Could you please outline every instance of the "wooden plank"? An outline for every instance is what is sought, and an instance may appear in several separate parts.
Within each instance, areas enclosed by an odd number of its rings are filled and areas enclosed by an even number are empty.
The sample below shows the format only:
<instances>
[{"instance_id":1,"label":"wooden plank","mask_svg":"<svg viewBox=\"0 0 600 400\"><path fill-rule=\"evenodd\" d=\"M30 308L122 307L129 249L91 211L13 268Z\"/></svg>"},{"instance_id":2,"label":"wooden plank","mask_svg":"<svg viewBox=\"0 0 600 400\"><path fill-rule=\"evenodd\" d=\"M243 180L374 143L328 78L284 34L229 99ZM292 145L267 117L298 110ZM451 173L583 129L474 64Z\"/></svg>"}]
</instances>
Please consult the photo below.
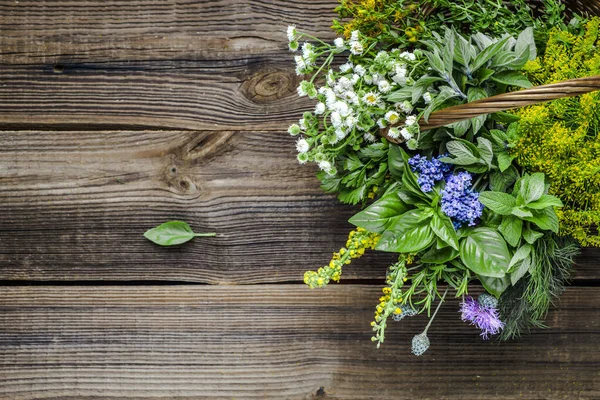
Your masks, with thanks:
<instances>
[{"instance_id":1,"label":"wooden plank","mask_svg":"<svg viewBox=\"0 0 600 400\"><path fill-rule=\"evenodd\" d=\"M420 399L596 399L600 397L600 364L594 349L600 339L600 293L592 288L568 289L557 310L551 311L548 321L552 329L540 331L516 341L500 343L481 341L475 328L459 321L456 299L444 306L428 333L433 347L420 359L409 354L411 337L423 329L427 319L418 317L390 325L386 343L378 351L369 339L373 304L380 293L377 287L347 285L312 291L297 285L209 286L182 285L146 287L6 287L0 292L0 396L16 400L47 398L110 399L145 399L158 398L181 399L217 398L304 399L408 399L416 396Z\"/></svg>"},{"instance_id":2,"label":"wooden plank","mask_svg":"<svg viewBox=\"0 0 600 400\"><path fill-rule=\"evenodd\" d=\"M294 72L292 54L253 56L241 55L237 60L179 61L162 61L137 63L123 62L92 63L67 65L61 73L54 73L51 65L3 66L0 71L0 126L39 129L46 127L52 129L68 127L79 129L83 126L85 130L110 127L129 128L149 127L156 129L234 130L273 130L285 132L289 124L297 121L304 111L314 108L315 101L297 97L296 89L301 79Z\"/></svg>"},{"instance_id":3,"label":"wooden plank","mask_svg":"<svg viewBox=\"0 0 600 400\"><path fill-rule=\"evenodd\" d=\"M284 133L198 132L180 131L54 131L0 132L0 170L4 171L0 181L0 280L158 280L221 283L232 282L243 283L300 281L304 270L326 264L332 252L342 246L351 227L346 221L356 209L340 205L334 197L321 192L314 166L298 164L295 158L294 138ZM217 231L220 237L198 239L180 248L160 248L140 236L147 229L170 219L186 220L198 231ZM345 279L381 279L394 255L371 253L345 268ZM577 271L576 279L598 279L598 249L586 252Z\"/></svg>"},{"instance_id":4,"label":"wooden plank","mask_svg":"<svg viewBox=\"0 0 600 400\"><path fill-rule=\"evenodd\" d=\"M292 24L319 37L334 38L329 26L335 14L332 9L338 4L335 0L249 0L241 2L234 0L188 0L184 2L175 0L110 0L96 1L40 0L35 2L23 1L0 1L0 62L6 64L43 64L87 62L158 60L209 60L238 59L256 54L280 53L287 47L286 26Z\"/></svg>"},{"instance_id":5,"label":"wooden plank","mask_svg":"<svg viewBox=\"0 0 600 400\"><path fill-rule=\"evenodd\" d=\"M354 208L339 205L335 197L322 193L313 166L299 165L295 157L295 139L284 133L157 131L116 132L22 131L0 133L0 170L4 171L0 177L0 279L25 280L154 280L246 283L301 280L304 270L327 264L331 253L342 246L351 227L347 222ZM218 238L198 238L181 248L160 248L141 236L145 230L171 219L187 220L197 231L217 231ZM381 278L394 257L386 254L372 255L346 269L346 278Z\"/></svg>"}]
</instances>

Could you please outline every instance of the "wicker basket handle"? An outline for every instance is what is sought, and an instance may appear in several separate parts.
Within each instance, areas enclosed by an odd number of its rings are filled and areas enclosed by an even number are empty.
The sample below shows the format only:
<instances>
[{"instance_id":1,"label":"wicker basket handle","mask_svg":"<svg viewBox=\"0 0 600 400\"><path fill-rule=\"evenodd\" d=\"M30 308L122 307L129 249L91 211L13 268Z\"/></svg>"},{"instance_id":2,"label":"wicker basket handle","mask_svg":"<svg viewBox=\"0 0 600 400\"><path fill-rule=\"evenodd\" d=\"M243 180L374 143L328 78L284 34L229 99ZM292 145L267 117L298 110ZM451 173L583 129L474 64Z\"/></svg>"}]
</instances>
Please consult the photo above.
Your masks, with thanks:
<instances>
[{"instance_id":1,"label":"wicker basket handle","mask_svg":"<svg viewBox=\"0 0 600 400\"><path fill-rule=\"evenodd\" d=\"M427 122L422 118L418 121L421 131L437 128L479 116L549 101L556 99L575 96L598 90L600 90L600 75L572 79L557 83L544 85L518 91L506 93L455 106L445 108L432 113ZM387 135L387 129L382 131L382 135L392 142L399 143Z\"/></svg>"}]
</instances>

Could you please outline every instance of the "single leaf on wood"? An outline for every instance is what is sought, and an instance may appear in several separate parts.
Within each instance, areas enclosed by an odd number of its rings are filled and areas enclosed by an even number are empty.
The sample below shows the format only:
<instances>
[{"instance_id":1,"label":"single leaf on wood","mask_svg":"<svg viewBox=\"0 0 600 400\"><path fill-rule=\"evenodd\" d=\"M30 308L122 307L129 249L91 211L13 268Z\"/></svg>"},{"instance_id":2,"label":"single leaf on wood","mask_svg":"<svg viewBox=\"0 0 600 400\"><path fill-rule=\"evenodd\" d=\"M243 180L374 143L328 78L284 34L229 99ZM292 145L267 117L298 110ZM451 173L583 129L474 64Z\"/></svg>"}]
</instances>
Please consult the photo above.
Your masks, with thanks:
<instances>
[{"instance_id":1,"label":"single leaf on wood","mask_svg":"<svg viewBox=\"0 0 600 400\"><path fill-rule=\"evenodd\" d=\"M186 222L180 221L169 221L149 230L144 233L144 237L157 244L163 246L169 246L181 244L187 242L196 236L216 236L216 233L194 233L191 228Z\"/></svg>"}]
</instances>

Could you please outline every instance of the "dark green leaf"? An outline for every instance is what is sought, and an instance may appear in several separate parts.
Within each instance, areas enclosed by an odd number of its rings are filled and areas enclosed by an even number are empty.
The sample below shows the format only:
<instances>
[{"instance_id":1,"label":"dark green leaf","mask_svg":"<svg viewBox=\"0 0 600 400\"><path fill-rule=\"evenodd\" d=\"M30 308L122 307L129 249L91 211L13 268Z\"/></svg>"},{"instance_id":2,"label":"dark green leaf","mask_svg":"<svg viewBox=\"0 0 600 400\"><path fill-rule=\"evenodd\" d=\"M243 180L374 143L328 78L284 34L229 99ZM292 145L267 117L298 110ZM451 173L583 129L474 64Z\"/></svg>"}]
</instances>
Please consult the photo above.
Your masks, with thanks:
<instances>
[{"instance_id":1,"label":"dark green leaf","mask_svg":"<svg viewBox=\"0 0 600 400\"><path fill-rule=\"evenodd\" d=\"M494 277L478 276L478 278L482 284L485 290L496 297L499 297L506 289L510 284L510 279L508 275L504 275L503 277L495 278Z\"/></svg>"},{"instance_id":2,"label":"dark green leaf","mask_svg":"<svg viewBox=\"0 0 600 400\"><path fill-rule=\"evenodd\" d=\"M376 233L383 233L392 219L398 217L408 211L409 207L394 193L389 193L349 219L349 222L354 225Z\"/></svg>"},{"instance_id":3,"label":"dark green leaf","mask_svg":"<svg viewBox=\"0 0 600 400\"><path fill-rule=\"evenodd\" d=\"M510 276L511 282L514 286L530 269L532 264L530 259L532 258L528 257L516 264L516 268L513 268L514 270L510 272Z\"/></svg>"},{"instance_id":4,"label":"dark green leaf","mask_svg":"<svg viewBox=\"0 0 600 400\"><path fill-rule=\"evenodd\" d=\"M510 215L512 210L515 206L515 198L509 194L501 192L488 191L486 192L481 192L479 196L479 201L485 206L494 212L503 215Z\"/></svg>"},{"instance_id":5,"label":"dark green leaf","mask_svg":"<svg viewBox=\"0 0 600 400\"><path fill-rule=\"evenodd\" d=\"M498 232L489 228L481 227L473 230L460 244L460 256L462 261L467 267L478 275L483 276L502 278L508 269L508 264L511 257L505 241Z\"/></svg>"},{"instance_id":6,"label":"dark green leaf","mask_svg":"<svg viewBox=\"0 0 600 400\"><path fill-rule=\"evenodd\" d=\"M186 242L197 236L215 236L215 233L207 233L195 234L187 223L182 221L169 221L149 230L144 233L144 237L157 244L163 246L169 246L181 244Z\"/></svg>"},{"instance_id":7,"label":"dark green leaf","mask_svg":"<svg viewBox=\"0 0 600 400\"><path fill-rule=\"evenodd\" d=\"M426 209L419 208L413 209L406 212L397 218L391 220L385 230L393 232L397 235L401 235L407 230L411 229L424 223L428 223L430 218L432 214L430 208Z\"/></svg>"},{"instance_id":8,"label":"dark green leaf","mask_svg":"<svg viewBox=\"0 0 600 400\"><path fill-rule=\"evenodd\" d=\"M511 246L516 247L518 244L521 237L523 221L517 217L512 215L507 215L503 217L501 224L498 227L498 229L505 239Z\"/></svg>"},{"instance_id":9,"label":"dark green leaf","mask_svg":"<svg viewBox=\"0 0 600 400\"><path fill-rule=\"evenodd\" d=\"M477 140L478 145L477 147L479 151L481 158L485 161L488 166L491 166L493 158L493 154L492 143L487 139L482 137L478 137Z\"/></svg>"},{"instance_id":10,"label":"dark green leaf","mask_svg":"<svg viewBox=\"0 0 600 400\"><path fill-rule=\"evenodd\" d=\"M498 152L497 155L498 167L501 173L502 172L503 172L511 166L512 162L515 157L510 155L506 152Z\"/></svg>"},{"instance_id":11,"label":"dark green leaf","mask_svg":"<svg viewBox=\"0 0 600 400\"><path fill-rule=\"evenodd\" d=\"M542 210L536 210L532 211L533 216L522 218L533 223L537 225L540 229L545 230L549 230L555 233L559 232L558 231L559 227L558 219L554 209L550 208L546 208Z\"/></svg>"},{"instance_id":12,"label":"dark green leaf","mask_svg":"<svg viewBox=\"0 0 600 400\"><path fill-rule=\"evenodd\" d=\"M393 178L397 181L401 181L405 166L405 155L407 159L406 153L402 150L400 146L393 144L389 144L388 161L388 167Z\"/></svg>"},{"instance_id":13,"label":"dark green leaf","mask_svg":"<svg viewBox=\"0 0 600 400\"><path fill-rule=\"evenodd\" d=\"M420 258L420 262L428 264L441 264L445 263L454 259L458 256L459 252L451 247L447 246L440 249L433 247L422 256Z\"/></svg>"},{"instance_id":14,"label":"dark green leaf","mask_svg":"<svg viewBox=\"0 0 600 400\"><path fill-rule=\"evenodd\" d=\"M490 174L490 187L493 191L504 192L515 182L518 176L518 172L514 166L511 166L505 171L501 173L496 171Z\"/></svg>"},{"instance_id":15,"label":"dark green leaf","mask_svg":"<svg viewBox=\"0 0 600 400\"><path fill-rule=\"evenodd\" d=\"M543 233L538 232L530 228L525 228L523 231L523 237L527 243L532 244L537 240L543 236Z\"/></svg>"},{"instance_id":16,"label":"dark green leaf","mask_svg":"<svg viewBox=\"0 0 600 400\"><path fill-rule=\"evenodd\" d=\"M338 198L342 203L355 205L356 204L365 198L367 188L365 186L361 186L352 190L344 190L338 194Z\"/></svg>"},{"instance_id":17,"label":"dark green leaf","mask_svg":"<svg viewBox=\"0 0 600 400\"><path fill-rule=\"evenodd\" d=\"M441 216L438 214L434 214L431 220L430 226L436 235L442 240L450 246L457 250L459 249L458 237L450 219L446 216Z\"/></svg>"}]
</instances>

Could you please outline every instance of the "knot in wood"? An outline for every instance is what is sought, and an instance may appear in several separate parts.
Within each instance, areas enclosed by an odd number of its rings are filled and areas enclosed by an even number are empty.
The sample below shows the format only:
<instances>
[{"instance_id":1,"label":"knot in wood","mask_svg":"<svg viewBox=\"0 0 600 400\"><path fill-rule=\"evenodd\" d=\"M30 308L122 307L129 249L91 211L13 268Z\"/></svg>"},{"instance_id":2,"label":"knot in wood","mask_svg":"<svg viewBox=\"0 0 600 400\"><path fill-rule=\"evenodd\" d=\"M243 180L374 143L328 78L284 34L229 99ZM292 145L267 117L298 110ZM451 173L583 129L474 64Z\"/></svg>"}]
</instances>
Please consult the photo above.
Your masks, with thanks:
<instances>
[{"instance_id":1,"label":"knot in wood","mask_svg":"<svg viewBox=\"0 0 600 400\"><path fill-rule=\"evenodd\" d=\"M291 75L289 71L278 70L264 71L257 72L242 84L241 90L245 97L255 103L262 104L276 101L284 97L295 90L297 84L295 75Z\"/></svg>"}]
</instances>

